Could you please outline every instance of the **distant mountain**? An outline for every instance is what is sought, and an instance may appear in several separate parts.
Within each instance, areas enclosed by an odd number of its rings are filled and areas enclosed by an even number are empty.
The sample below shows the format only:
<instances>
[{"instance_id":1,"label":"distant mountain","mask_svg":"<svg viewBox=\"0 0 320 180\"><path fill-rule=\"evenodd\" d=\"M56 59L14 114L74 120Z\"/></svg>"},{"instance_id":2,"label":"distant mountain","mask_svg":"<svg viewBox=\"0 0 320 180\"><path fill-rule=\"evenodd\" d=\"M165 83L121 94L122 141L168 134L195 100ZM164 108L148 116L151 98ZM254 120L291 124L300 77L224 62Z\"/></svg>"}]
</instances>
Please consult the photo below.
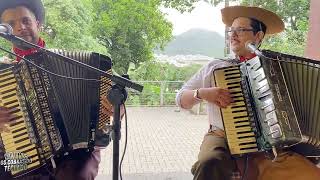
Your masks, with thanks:
<instances>
[{"instance_id":1,"label":"distant mountain","mask_svg":"<svg viewBox=\"0 0 320 180\"><path fill-rule=\"evenodd\" d=\"M202 29L192 29L175 37L172 41L168 43L164 50L164 51L157 50L155 53L159 54L163 54L171 56L178 55L194 55L198 54L213 57L219 58L224 56L224 37L219 34L215 32Z\"/></svg>"}]
</instances>

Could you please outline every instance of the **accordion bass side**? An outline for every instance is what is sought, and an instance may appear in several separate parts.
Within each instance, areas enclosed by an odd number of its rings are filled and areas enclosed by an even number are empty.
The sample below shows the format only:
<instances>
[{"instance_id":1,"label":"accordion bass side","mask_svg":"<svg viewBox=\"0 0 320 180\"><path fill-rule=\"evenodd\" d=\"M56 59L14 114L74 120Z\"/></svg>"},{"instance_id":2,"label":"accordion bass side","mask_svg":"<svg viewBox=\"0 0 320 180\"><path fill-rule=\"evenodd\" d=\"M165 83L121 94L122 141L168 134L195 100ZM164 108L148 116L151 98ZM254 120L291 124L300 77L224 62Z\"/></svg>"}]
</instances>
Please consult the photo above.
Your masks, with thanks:
<instances>
[{"instance_id":1,"label":"accordion bass side","mask_svg":"<svg viewBox=\"0 0 320 180\"><path fill-rule=\"evenodd\" d=\"M231 154L241 154L253 152L275 150L285 148L296 148L299 153L308 156L320 156L320 115L319 111L320 99L320 62L304 58L279 53L270 51L263 51L264 57L256 57L236 66L231 66L218 69L214 71L214 85L229 89L235 101L227 109L220 109Z\"/></svg>"},{"instance_id":2,"label":"accordion bass side","mask_svg":"<svg viewBox=\"0 0 320 180\"><path fill-rule=\"evenodd\" d=\"M98 74L92 71L42 53L37 53L26 58L50 72L42 71L34 66L23 61L17 65L1 68L0 73L0 105L8 108L15 117L13 122L9 124L9 132L4 132L0 134L1 139L0 146L0 157L2 168L0 171L10 171L13 177L21 176L45 164L55 156L71 153L78 150L87 152L93 150L94 146L106 147L109 142L109 134L107 126L110 122L110 117L102 113L102 109L101 98L106 96L111 83L109 79ZM97 53L81 52L71 52L55 50L58 53L102 70L111 73L111 61L108 57ZM24 167L20 167L16 165L7 166L11 160L8 154L21 156L22 154L25 160Z\"/></svg>"}]
</instances>

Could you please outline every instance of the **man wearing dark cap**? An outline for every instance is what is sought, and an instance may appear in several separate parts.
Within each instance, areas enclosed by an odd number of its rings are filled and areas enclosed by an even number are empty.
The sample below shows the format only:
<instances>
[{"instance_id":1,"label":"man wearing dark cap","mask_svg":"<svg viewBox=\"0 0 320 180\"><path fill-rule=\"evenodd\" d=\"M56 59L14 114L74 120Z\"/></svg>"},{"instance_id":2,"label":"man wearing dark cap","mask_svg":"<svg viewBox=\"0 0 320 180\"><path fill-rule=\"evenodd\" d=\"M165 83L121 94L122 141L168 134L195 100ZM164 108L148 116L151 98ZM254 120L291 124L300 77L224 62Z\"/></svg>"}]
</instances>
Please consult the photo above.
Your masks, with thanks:
<instances>
[{"instance_id":1,"label":"man wearing dark cap","mask_svg":"<svg viewBox=\"0 0 320 180\"><path fill-rule=\"evenodd\" d=\"M37 44L42 41L39 35L40 27L44 21L44 9L42 5L41 1L18 0L14 1L1 1L0 11L1 17L1 22L9 24L13 29L13 33L18 36L32 43ZM24 47L19 47L22 48Z\"/></svg>"},{"instance_id":2,"label":"man wearing dark cap","mask_svg":"<svg viewBox=\"0 0 320 180\"><path fill-rule=\"evenodd\" d=\"M45 18L44 8L41 0L0 0L0 11L1 23L5 23L10 25L13 29L13 34L27 41L39 45L37 46L45 47L45 42L39 35L41 25L44 23L44 16ZM56 171L54 173L55 179L60 180L93 180L97 176L98 172L98 168L100 161L100 150L96 149L91 153L81 157L75 156L67 160L63 160L57 167ZM9 120L13 117L5 107L0 107L0 131L7 131L6 127L10 124ZM38 51L35 49L31 49L13 44L13 51L20 56L24 56L32 54ZM37 176L42 178L46 178L46 174L49 174L47 170L42 171L38 171L44 173L44 176ZM0 179L5 179L9 177L1 177L0 173ZM12 61L21 61L17 58Z\"/></svg>"},{"instance_id":3,"label":"man wearing dark cap","mask_svg":"<svg viewBox=\"0 0 320 180\"><path fill-rule=\"evenodd\" d=\"M236 163L240 160L235 161L231 156L226 142L223 123L221 117L220 108L225 108L233 102L232 96L228 90L220 87L216 87L210 82L214 82L213 75L213 71L218 68L234 65L248 60L256 56L246 48L246 43L250 42L258 46L261 44L265 35L271 35L283 31L284 27L283 21L274 13L264 9L256 7L236 6L232 6L221 9L222 15L222 20L228 27L227 33L228 33L231 49L236 57L235 59L223 60L216 60L207 64L186 83L177 94L176 99L176 103L182 108L189 109L194 105L202 101L208 101L209 129L202 142L198 156L198 159L192 167L191 171L194 176L194 180L221 180L240 179L244 171L241 163ZM278 180L282 179L299 180L307 179L312 180L320 179L319 169L309 161L300 155L293 153L286 153L280 158L273 162L262 154L253 155L249 160L249 166L247 175L245 176L246 180ZM300 170L303 170L303 174Z\"/></svg>"}]
</instances>

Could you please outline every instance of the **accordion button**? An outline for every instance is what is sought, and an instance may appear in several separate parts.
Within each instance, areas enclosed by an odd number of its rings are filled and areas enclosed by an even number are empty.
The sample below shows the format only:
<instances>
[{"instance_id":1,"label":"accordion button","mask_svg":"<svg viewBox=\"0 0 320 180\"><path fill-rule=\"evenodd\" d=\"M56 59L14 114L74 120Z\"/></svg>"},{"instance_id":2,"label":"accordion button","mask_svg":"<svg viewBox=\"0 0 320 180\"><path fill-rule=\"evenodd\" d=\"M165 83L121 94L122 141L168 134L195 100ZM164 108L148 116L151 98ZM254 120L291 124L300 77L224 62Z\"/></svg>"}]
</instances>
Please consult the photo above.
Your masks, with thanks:
<instances>
[{"instance_id":1,"label":"accordion button","mask_svg":"<svg viewBox=\"0 0 320 180\"><path fill-rule=\"evenodd\" d=\"M272 138L277 139L275 138L280 138L282 135L281 129L279 124L274 124L274 125L270 127L270 133Z\"/></svg>"}]
</instances>

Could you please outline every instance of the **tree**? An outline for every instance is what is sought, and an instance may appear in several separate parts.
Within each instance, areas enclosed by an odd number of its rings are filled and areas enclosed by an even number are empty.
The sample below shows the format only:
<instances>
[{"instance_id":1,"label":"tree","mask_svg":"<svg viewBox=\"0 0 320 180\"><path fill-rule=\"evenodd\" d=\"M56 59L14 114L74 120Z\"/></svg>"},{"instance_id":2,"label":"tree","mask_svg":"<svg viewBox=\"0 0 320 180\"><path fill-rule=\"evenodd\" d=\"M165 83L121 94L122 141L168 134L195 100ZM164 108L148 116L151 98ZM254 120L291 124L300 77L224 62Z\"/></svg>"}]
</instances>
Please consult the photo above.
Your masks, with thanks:
<instances>
[{"instance_id":1,"label":"tree","mask_svg":"<svg viewBox=\"0 0 320 180\"><path fill-rule=\"evenodd\" d=\"M134 63L135 67L139 67L140 63L146 61L153 59L153 49L157 46L162 47L172 38L172 24L165 19L163 13L159 10L160 2L156 0L140 1L142 0L119 0L115 1L111 0L94 0L94 7L96 11L95 22L95 26L94 26L96 37L108 48L114 63L114 68L119 74L127 73L130 63Z\"/></svg>"},{"instance_id":2,"label":"tree","mask_svg":"<svg viewBox=\"0 0 320 180\"><path fill-rule=\"evenodd\" d=\"M162 0L162 3L165 7L177 9L178 11L183 12L187 11L189 12L193 10L194 8L194 4L200 0Z\"/></svg>"},{"instance_id":3,"label":"tree","mask_svg":"<svg viewBox=\"0 0 320 180\"><path fill-rule=\"evenodd\" d=\"M140 67L129 71L129 76L138 81L143 81L147 80L148 81L185 81L187 80L200 69L202 65L197 64L187 65L189 66L178 67L172 64L168 63L159 62L155 60L151 60L146 62L141 63Z\"/></svg>"},{"instance_id":4,"label":"tree","mask_svg":"<svg viewBox=\"0 0 320 180\"><path fill-rule=\"evenodd\" d=\"M45 0L43 1L46 11L46 21L43 27L43 31L42 35L46 40L48 47L58 48L70 50L89 50L102 53L106 53L107 49L99 43L98 39L96 39L92 33L93 18L93 8L91 0Z\"/></svg>"},{"instance_id":5,"label":"tree","mask_svg":"<svg viewBox=\"0 0 320 180\"><path fill-rule=\"evenodd\" d=\"M165 92L164 97L165 104L175 104L175 98L176 90L179 90L183 84L183 82L187 80L194 74L199 70L202 65L194 64L186 66L181 67L177 67L172 64L159 62L155 60L152 60L141 63L140 67L136 69L130 69L129 73L130 77L138 81L142 81L144 88L143 93L141 94L134 91L129 91L129 97L128 102L137 105L145 104L150 105L160 105L160 96L161 92Z\"/></svg>"},{"instance_id":6,"label":"tree","mask_svg":"<svg viewBox=\"0 0 320 180\"><path fill-rule=\"evenodd\" d=\"M46 11L46 22L43 27L42 35L45 39L49 48L55 48L71 50L89 50L102 53L110 52L114 62L114 69L120 73L126 73L131 62L137 67L142 62L153 59L153 50L157 45L161 48L172 38L172 25L165 19L164 15L160 10L160 6L164 3L160 0L119 0L115 1L111 0L43 0ZM5 45L10 49L10 44L3 42L2 47Z\"/></svg>"}]
</instances>

